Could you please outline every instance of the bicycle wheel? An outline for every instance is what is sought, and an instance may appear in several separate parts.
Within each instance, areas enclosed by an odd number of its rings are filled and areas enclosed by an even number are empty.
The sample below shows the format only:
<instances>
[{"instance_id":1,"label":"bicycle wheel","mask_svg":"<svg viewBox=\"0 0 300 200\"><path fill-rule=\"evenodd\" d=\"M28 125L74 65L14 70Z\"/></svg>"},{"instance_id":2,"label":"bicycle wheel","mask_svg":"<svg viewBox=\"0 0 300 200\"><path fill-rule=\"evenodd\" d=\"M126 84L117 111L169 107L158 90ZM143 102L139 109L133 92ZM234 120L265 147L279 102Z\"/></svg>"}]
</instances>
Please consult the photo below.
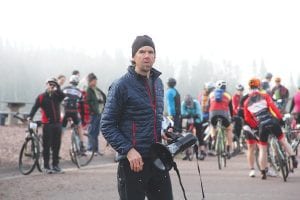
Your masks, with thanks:
<instances>
[{"instance_id":1,"label":"bicycle wheel","mask_svg":"<svg viewBox=\"0 0 300 200\"><path fill-rule=\"evenodd\" d=\"M223 134L219 131L217 133L216 147L216 151L218 160L218 167L220 171L224 165L225 167L226 165L226 160L224 163L224 159L226 157L222 154L226 153L224 151L223 143L222 139L223 140L221 135L219 134Z\"/></svg>"},{"instance_id":2,"label":"bicycle wheel","mask_svg":"<svg viewBox=\"0 0 300 200\"><path fill-rule=\"evenodd\" d=\"M71 141L71 145L70 154L72 162L79 168L80 168L80 164L78 159L78 155L80 151L79 146L79 142L77 142L81 140L79 140L79 136L75 133L74 129L72 132Z\"/></svg>"},{"instance_id":3,"label":"bicycle wheel","mask_svg":"<svg viewBox=\"0 0 300 200\"><path fill-rule=\"evenodd\" d=\"M42 138L40 134L38 137L37 135L37 142L38 140L37 145L38 143L37 147L38 151L36 152L38 152L37 167L40 172L43 172L44 168L43 150L42 145Z\"/></svg>"},{"instance_id":4,"label":"bicycle wheel","mask_svg":"<svg viewBox=\"0 0 300 200\"><path fill-rule=\"evenodd\" d=\"M93 141L90 135L86 134L84 134L83 138L83 142L82 140L84 147L85 148L80 150L80 143L79 146L79 151L77 156L77 160L79 161L80 166L87 166L92 160L95 152L93 148L92 149L91 151L87 151L86 149L91 142L93 143ZM91 145L94 146L93 144Z\"/></svg>"},{"instance_id":5,"label":"bicycle wheel","mask_svg":"<svg viewBox=\"0 0 300 200\"><path fill-rule=\"evenodd\" d=\"M19 170L23 175L27 175L31 173L34 169L36 165L37 161L37 151L35 143L35 139L32 137L29 138L28 137L22 146L19 157Z\"/></svg>"},{"instance_id":6,"label":"bicycle wheel","mask_svg":"<svg viewBox=\"0 0 300 200\"><path fill-rule=\"evenodd\" d=\"M289 171L286 157L279 143L278 142L277 140L276 143L276 156L277 162L276 162L279 166L283 180L285 181L283 182L286 182L288 175Z\"/></svg>"}]
</instances>

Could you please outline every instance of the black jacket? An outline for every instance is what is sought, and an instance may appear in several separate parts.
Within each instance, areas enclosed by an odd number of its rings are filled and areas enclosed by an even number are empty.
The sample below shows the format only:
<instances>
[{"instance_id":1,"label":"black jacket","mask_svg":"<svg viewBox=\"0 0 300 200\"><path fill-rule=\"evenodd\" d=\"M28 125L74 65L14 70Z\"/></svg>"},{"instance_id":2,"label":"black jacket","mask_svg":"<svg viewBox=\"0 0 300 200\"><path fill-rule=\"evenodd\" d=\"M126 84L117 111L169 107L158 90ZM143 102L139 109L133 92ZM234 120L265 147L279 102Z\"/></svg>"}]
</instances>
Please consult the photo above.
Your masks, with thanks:
<instances>
[{"instance_id":1,"label":"black jacket","mask_svg":"<svg viewBox=\"0 0 300 200\"><path fill-rule=\"evenodd\" d=\"M46 124L47 123L53 124L56 123L60 123L60 105L63 100L65 97L64 93L63 93L59 87L56 91L51 94L47 92L40 94L36 99L34 106L33 106L29 116L32 119L39 108L41 108L42 116L42 123Z\"/></svg>"},{"instance_id":2,"label":"black jacket","mask_svg":"<svg viewBox=\"0 0 300 200\"><path fill-rule=\"evenodd\" d=\"M137 74L135 71L133 66L130 66L127 73L122 77L113 83L110 88L109 91L101 122L101 130L105 138L118 153L125 156L129 150L133 147L144 157L148 157L151 144L161 140L161 126L164 106L163 99L164 94L162 81L159 77L161 73L154 69L151 70L151 76L153 85L153 93L151 96L151 90L149 86L147 78Z\"/></svg>"}]
</instances>

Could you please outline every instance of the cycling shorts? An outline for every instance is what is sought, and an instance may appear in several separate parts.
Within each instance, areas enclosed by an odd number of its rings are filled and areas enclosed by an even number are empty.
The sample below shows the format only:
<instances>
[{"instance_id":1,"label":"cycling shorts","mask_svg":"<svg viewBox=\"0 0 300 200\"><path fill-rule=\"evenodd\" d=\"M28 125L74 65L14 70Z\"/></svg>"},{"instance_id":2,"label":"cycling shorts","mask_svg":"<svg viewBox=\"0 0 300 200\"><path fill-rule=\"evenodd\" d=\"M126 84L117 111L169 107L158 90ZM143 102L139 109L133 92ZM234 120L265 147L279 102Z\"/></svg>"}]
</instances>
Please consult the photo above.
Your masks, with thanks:
<instances>
[{"instance_id":1,"label":"cycling shorts","mask_svg":"<svg viewBox=\"0 0 300 200\"><path fill-rule=\"evenodd\" d=\"M259 144L263 145L267 145L268 143L268 138L269 134L271 134L275 135L278 139L279 140L283 138L284 136L281 129L279 122L276 118L269 118L271 119L267 120L259 125Z\"/></svg>"},{"instance_id":2,"label":"cycling shorts","mask_svg":"<svg viewBox=\"0 0 300 200\"><path fill-rule=\"evenodd\" d=\"M256 144L258 141L258 132L255 133L254 130L251 129L248 125L244 125L243 128L243 133L245 137L247 144Z\"/></svg>"},{"instance_id":3,"label":"cycling shorts","mask_svg":"<svg viewBox=\"0 0 300 200\"><path fill-rule=\"evenodd\" d=\"M226 128L228 128L230 125L230 119L224 116L218 115L211 117L210 122L214 128L215 127L216 127L219 117L220 118L222 119L222 125Z\"/></svg>"},{"instance_id":4,"label":"cycling shorts","mask_svg":"<svg viewBox=\"0 0 300 200\"><path fill-rule=\"evenodd\" d=\"M71 118L74 124L77 125L81 124L81 120L77 112L66 112L62 121L62 127L64 128L66 127L68 123L68 119Z\"/></svg>"}]
</instances>

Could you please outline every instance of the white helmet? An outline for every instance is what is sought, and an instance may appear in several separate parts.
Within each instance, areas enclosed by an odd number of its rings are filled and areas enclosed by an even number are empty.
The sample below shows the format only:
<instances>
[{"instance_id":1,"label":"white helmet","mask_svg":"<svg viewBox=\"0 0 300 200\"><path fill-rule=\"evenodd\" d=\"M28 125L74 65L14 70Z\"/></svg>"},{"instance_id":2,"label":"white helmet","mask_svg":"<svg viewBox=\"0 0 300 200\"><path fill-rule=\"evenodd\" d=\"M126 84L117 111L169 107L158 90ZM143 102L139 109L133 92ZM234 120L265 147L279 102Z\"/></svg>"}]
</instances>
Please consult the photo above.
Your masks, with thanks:
<instances>
[{"instance_id":1,"label":"white helmet","mask_svg":"<svg viewBox=\"0 0 300 200\"><path fill-rule=\"evenodd\" d=\"M225 91L227 84L227 82L223 80L220 80L216 82L216 88L220 89L224 89Z\"/></svg>"},{"instance_id":2,"label":"white helmet","mask_svg":"<svg viewBox=\"0 0 300 200\"><path fill-rule=\"evenodd\" d=\"M209 90L213 90L215 87L215 83L211 82L206 82L204 86L205 89Z\"/></svg>"},{"instance_id":3,"label":"white helmet","mask_svg":"<svg viewBox=\"0 0 300 200\"><path fill-rule=\"evenodd\" d=\"M77 75L72 75L69 80L69 83L76 85L78 85L78 84L80 80L79 81L79 76Z\"/></svg>"}]
</instances>

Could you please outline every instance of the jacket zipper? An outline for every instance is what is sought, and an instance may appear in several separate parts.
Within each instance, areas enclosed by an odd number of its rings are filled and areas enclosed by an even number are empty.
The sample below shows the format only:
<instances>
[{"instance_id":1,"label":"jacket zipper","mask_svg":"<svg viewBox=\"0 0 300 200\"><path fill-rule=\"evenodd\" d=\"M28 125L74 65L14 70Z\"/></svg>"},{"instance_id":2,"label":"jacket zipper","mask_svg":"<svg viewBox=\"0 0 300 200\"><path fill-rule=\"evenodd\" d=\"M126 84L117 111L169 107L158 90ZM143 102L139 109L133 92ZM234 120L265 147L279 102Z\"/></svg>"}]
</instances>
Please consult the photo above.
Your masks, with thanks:
<instances>
[{"instance_id":1,"label":"jacket zipper","mask_svg":"<svg viewBox=\"0 0 300 200\"><path fill-rule=\"evenodd\" d=\"M136 145L136 126L135 122L132 122L132 143L135 148Z\"/></svg>"},{"instance_id":2,"label":"jacket zipper","mask_svg":"<svg viewBox=\"0 0 300 200\"><path fill-rule=\"evenodd\" d=\"M157 121L156 116L156 99L155 90L155 86L153 83L153 89L154 95L152 95L151 96L150 87L146 80L145 79L145 83L147 90L148 94L151 104L152 108L154 112L154 134L155 142L158 142L157 134L156 125ZM151 97L153 96L153 98Z\"/></svg>"}]
</instances>

